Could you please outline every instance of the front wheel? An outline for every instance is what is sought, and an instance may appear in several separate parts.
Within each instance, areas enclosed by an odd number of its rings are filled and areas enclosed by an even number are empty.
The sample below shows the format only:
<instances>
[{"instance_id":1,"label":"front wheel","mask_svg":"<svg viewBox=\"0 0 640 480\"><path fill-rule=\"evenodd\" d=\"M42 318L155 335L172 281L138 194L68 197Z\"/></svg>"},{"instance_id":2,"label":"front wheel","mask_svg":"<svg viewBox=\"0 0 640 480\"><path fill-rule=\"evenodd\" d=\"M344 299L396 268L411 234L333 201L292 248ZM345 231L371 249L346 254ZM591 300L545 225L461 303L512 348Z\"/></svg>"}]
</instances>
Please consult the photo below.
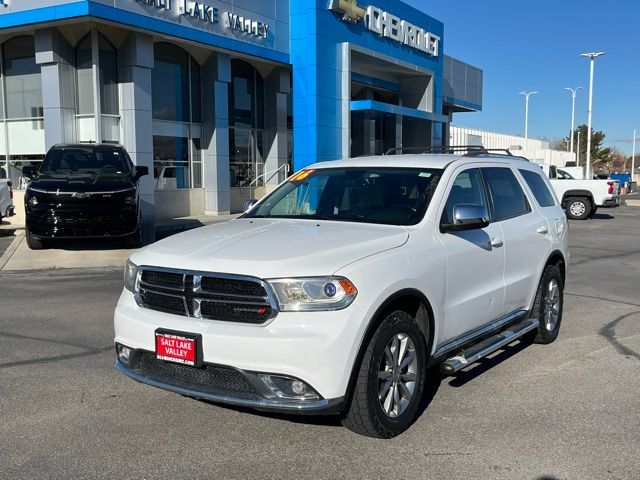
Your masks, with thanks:
<instances>
[{"instance_id":1,"label":"front wheel","mask_svg":"<svg viewBox=\"0 0 640 480\"><path fill-rule=\"evenodd\" d=\"M45 248L45 243L43 239L33 236L27 227L26 232L26 239L28 247L32 250L41 250Z\"/></svg>"},{"instance_id":2,"label":"front wheel","mask_svg":"<svg viewBox=\"0 0 640 480\"><path fill-rule=\"evenodd\" d=\"M592 206L591 202L587 198L579 197L574 197L568 199L566 203L566 214L569 219L576 220L583 220L587 218L591 214Z\"/></svg>"},{"instance_id":3,"label":"front wheel","mask_svg":"<svg viewBox=\"0 0 640 480\"><path fill-rule=\"evenodd\" d=\"M531 317L539 319L539 327L533 338L534 342L540 344L549 344L556 340L558 335L561 323L563 310L563 294L564 286L562 276L558 268L554 265L550 265L545 269L537 292Z\"/></svg>"},{"instance_id":4,"label":"front wheel","mask_svg":"<svg viewBox=\"0 0 640 480\"><path fill-rule=\"evenodd\" d=\"M415 420L420 405L425 383L427 354L425 338L414 317L405 311L394 311L386 316L370 340L359 368L356 383L349 407L342 424L358 434L376 438L391 438L405 431Z\"/></svg>"}]
</instances>

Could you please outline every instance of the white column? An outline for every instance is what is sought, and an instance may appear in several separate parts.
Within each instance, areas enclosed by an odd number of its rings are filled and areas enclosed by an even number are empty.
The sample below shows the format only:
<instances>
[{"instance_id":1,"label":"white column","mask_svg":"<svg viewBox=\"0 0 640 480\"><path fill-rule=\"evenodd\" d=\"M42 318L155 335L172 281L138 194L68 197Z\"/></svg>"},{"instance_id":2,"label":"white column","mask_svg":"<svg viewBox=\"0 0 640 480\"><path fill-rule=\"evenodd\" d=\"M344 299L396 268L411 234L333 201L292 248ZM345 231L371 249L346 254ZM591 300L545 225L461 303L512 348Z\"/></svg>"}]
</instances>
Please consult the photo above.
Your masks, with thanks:
<instances>
[{"instance_id":1,"label":"white column","mask_svg":"<svg viewBox=\"0 0 640 480\"><path fill-rule=\"evenodd\" d=\"M154 49L152 36L140 33L132 32L119 51L121 134L122 142L136 166L148 166L150 175L142 177L139 184L143 218L143 243L152 243L155 238L155 184L153 172L152 102L152 88L151 73L154 66Z\"/></svg>"}]
</instances>

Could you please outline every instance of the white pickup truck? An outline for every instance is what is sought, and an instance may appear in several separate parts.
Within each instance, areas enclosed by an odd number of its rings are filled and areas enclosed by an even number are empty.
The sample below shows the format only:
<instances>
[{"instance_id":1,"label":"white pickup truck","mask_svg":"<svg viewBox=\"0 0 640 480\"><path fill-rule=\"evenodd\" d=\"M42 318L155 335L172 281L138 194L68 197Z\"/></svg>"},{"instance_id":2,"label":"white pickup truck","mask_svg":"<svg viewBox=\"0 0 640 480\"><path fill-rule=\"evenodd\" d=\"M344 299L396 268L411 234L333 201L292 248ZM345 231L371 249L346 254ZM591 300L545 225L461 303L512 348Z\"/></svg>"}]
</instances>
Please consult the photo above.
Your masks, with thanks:
<instances>
[{"instance_id":1,"label":"white pickup truck","mask_svg":"<svg viewBox=\"0 0 640 480\"><path fill-rule=\"evenodd\" d=\"M4 179L0 179L0 223L4 217L9 217L14 215L13 195L12 184L11 180Z\"/></svg>"},{"instance_id":2,"label":"white pickup truck","mask_svg":"<svg viewBox=\"0 0 640 480\"><path fill-rule=\"evenodd\" d=\"M620 205L620 183L616 180L604 180L576 179L569 173L554 166L544 166L543 169L548 176L556 194L569 219L578 220L583 220L593 216L599 207L616 207Z\"/></svg>"}]
</instances>

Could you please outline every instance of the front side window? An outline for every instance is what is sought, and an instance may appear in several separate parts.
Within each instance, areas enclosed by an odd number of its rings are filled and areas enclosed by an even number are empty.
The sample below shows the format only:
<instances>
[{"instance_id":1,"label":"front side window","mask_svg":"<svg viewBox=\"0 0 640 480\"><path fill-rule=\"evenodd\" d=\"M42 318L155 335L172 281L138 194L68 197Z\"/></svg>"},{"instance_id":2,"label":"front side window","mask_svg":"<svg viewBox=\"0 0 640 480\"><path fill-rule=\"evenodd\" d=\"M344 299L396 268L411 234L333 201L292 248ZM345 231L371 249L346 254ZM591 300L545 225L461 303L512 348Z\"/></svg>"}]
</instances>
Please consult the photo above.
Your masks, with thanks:
<instances>
[{"instance_id":1,"label":"front side window","mask_svg":"<svg viewBox=\"0 0 640 480\"><path fill-rule=\"evenodd\" d=\"M445 225L453 223L453 210L456 205L478 205L487 207L481 176L478 169L471 169L460 173L456 178L453 184L443 212L441 223Z\"/></svg>"},{"instance_id":2,"label":"front side window","mask_svg":"<svg viewBox=\"0 0 640 480\"><path fill-rule=\"evenodd\" d=\"M514 174L509 168L497 167L493 168L483 168L482 172L490 194L492 203L492 221L499 221L511 218L530 212L531 210L525 194Z\"/></svg>"},{"instance_id":3,"label":"front side window","mask_svg":"<svg viewBox=\"0 0 640 480\"><path fill-rule=\"evenodd\" d=\"M541 174L527 170L519 170L536 199L538 203L541 207L555 206L555 200L544 179Z\"/></svg>"},{"instance_id":4,"label":"front side window","mask_svg":"<svg viewBox=\"0 0 640 480\"><path fill-rule=\"evenodd\" d=\"M418 223L424 216L443 171L436 169L397 168L330 168L315 170L304 170L293 176L290 180L275 191L248 214L247 218L285 218L373 223L395 225L412 225Z\"/></svg>"}]
</instances>

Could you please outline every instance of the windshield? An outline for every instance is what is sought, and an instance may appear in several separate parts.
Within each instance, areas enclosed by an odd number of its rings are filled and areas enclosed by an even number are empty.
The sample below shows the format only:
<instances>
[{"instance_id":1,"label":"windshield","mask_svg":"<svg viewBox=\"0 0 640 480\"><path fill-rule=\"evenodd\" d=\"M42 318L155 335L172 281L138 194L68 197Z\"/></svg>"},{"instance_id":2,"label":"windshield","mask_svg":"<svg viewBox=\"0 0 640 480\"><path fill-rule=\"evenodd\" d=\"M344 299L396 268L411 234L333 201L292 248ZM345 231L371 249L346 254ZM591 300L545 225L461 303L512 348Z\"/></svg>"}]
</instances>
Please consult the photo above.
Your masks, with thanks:
<instances>
[{"instance_id":1,"label":"windshield","mask_svg":"<svg viewBox=\"0 0 640 480\"><path fill-rule=\"evenodd\" d=\"M557 175L558 179L574 179L574 177L566 171L558 169L557 171Z\"/></svg>"},{"instance_id":2,"label":"windshield","mask_svg":"<svg viewBox=\"0 0 640 480\"><path fill-rule=\"evenodd\" d=\"M40 169L40 173L49 174L90 173L113 174L130 174L132 170L130 166L130 162L125 151L121 148L117 147L75 147L70 147L54 148L47 154Z\"/></svg>"},{"instance_id":3,"label":"windshield","mask_svg":"<svg viewBox=\"0 0 640 480\"><path fill-rule=\"evenodd\" d=\"M244 218L286 218L361 222L397 225L412 225L417 223L423 218L443 170L419 168L330 168L332 169L303 170L296 174L247 214Z\"/></svg>"}]
</instances>

